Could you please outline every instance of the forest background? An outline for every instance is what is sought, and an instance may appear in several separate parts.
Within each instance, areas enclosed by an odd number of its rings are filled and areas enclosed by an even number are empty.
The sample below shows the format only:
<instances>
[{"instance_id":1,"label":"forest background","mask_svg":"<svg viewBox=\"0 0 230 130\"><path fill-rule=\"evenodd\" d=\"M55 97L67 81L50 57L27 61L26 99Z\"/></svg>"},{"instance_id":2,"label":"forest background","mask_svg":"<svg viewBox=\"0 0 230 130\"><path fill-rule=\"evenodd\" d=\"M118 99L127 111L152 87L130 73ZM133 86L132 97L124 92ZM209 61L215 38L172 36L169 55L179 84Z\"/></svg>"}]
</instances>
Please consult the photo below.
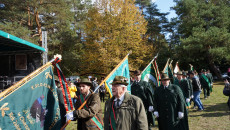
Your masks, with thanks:
<instances>
[{"instance_id":1,"label":"forest background","mask_svg":"<svg viewBox=\"0 0 230 130\"><path fill-rule=\"evenodd\" d=\"M168 14L160 12L156 5L149 0L96 0L93 4L91 0L0 0L0 30L1 30L41 46L42 40L42 31L48 31L48 55L50 60L56 53L61 54L63 58L61 67L65 75L80 75L96 73L96 75L107 75L125 56L130 50L132 53L129 57L129 66L131 71L138 69L143 70L158 52L159 55L157 61L161 71L164 67L168 58L172 59L174 64L178 61L181 70L188 70L191 63L198 72L202 69L210 69L213 74L220 78L222 72L226 72L230 62L230 53L228 53L230 49L230 4L228 0L173 0L177 4L171 9L175 10L177 17L172 18L170 21L166 18Z\"/></svg>"}]
</instances>

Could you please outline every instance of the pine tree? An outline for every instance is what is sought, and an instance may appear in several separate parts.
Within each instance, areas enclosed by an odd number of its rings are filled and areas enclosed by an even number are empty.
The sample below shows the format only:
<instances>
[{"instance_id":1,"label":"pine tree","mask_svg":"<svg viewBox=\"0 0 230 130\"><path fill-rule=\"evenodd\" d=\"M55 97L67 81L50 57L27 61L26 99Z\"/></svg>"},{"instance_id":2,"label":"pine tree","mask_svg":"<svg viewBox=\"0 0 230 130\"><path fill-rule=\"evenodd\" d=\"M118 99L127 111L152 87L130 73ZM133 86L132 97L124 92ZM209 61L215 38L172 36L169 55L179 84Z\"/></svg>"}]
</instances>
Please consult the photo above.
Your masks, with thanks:
<instances>
[{"instance_id":1,"label":"pine tree","mask_svg":"<svg viewBox=\"0 0 230 130\"><path fill-rule=\"evenodd\" d=\"M178 46L178 55L188 62L192 63L194 66L198 66L201 68L206 68L204 67L210 68L220 79L220 75L216 66L217 63L218 65L224 58L230 61L230 57L229 53L230 45L229 43L230 39L230 34L229 30L230 24L230 9L228 1L224 0L218 0L220 1L212 0L207 1L193 0L176 0L177 6L174 8L179 17L180 23L178 28L178 32L181 37L181 42ZM190 52L187 55L186 52Z\"/></svg>"}]
</instances>

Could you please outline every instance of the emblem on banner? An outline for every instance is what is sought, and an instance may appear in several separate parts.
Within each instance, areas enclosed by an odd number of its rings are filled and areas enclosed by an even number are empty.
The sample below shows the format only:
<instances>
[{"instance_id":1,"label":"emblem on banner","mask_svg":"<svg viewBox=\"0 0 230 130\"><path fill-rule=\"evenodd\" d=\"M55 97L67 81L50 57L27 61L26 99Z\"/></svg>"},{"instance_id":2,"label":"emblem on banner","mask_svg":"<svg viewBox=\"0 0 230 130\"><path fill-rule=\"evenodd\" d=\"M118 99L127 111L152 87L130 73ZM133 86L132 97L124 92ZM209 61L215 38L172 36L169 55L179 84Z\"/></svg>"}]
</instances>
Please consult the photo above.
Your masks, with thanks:
<instances>
[{"instance_id":1,"label":"emblem on banner","mask_svg":"<svg viewBox=\"0 0 230 130\"><path fill-rule=\"evenodd\" d=\"M52 75L51 77L50 72L46 72L45 74L46 76L46 80L48 78L52 79Z\"/></svg>"},{"instance_id":2,"label":"emblem on banner","mask_svg":"<svg viewBox=\"0 0 230 130\"><path fill-rule=\"evenodd\" d=\"M4 103L2 107L0 109L2 113L2 117L6 116L5 115L5 111L9 110L9 107L5 107L9 104L8 103Z\"/></svg>"}]
</instances>

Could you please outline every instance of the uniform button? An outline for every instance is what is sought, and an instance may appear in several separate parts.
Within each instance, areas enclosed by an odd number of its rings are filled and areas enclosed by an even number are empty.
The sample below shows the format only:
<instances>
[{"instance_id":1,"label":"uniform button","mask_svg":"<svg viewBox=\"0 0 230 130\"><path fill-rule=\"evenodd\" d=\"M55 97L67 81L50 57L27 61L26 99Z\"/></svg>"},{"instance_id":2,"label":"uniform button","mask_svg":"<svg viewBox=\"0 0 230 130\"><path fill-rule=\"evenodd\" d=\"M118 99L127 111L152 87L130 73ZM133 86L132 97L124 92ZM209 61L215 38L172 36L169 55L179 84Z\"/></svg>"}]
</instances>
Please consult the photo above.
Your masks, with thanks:
<instances>
[{"instance_id":1,"label":"uniform button","mask_svg":"<svg viewBox=\"0 0 230 130\"><path fill-rule=\"evenodd\" d=\"M168 118L168 116L165 117Z\"/></svg>"},{"instance_id":2,"label":"uniform button","mask_svg":"<svg viewBox=\"0 0 230 130\"><path fill-rule=\"evenodd\" d=\"M165 110L168 111L168 109Z\"/></svg>"}]
</instances>

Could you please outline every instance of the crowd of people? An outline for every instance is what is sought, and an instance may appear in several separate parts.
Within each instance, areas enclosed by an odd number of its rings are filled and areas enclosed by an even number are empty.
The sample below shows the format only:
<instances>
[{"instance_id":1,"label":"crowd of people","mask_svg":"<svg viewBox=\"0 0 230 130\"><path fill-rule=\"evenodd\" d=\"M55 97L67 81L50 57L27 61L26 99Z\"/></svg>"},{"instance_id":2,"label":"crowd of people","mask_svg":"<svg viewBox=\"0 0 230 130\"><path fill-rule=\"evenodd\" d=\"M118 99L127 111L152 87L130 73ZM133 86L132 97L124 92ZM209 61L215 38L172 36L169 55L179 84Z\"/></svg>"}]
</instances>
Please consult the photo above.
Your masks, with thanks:
<instances>
[{"instance_id":1,"label":"crowd of people","mask_svg":"<svg viewBox=\"0 0 230 130\"><path fill-rule=\"evenodd\" d=\"M101 85L98 90L94 92L94 90L98 85L97 78L90 78L77 79L75 83L69 83L69 89L75 108L75 110L66 114L67 120L78 120L78 130L93 129L99 129L103 128L107 130L112 130L119 129L123 130L148 129L155 125L155 120L157 120L159 129L162 130L174 129L179 130L189 130L188 119L188 109L192 108L192 103L194 109L201 111L206 110L200 99L200 95L203 90L204 94L204 99L208 99L212 91L213 83L213 78L211 73L203 69L199 75L196 71L180 71L176 73L171 77L164 73L162 73L160 79L161 83L159 87L153 86L148 82L141 80L141 73L138 69L134 73L134 80L131 84L131 94L127 93L128 79L126 77L120 76L116 76L111 84L112 86L112 93L113 97L108 99L105 104L104 115L104 120L100 103L105 101L106 90L104 84ZM78 110L79 108L86 99L87 102L82 109ZM229 83L226 82L226 86L230 86ZM100 82L104 80L103 76Z\"/></svg>"}]
</instances>

